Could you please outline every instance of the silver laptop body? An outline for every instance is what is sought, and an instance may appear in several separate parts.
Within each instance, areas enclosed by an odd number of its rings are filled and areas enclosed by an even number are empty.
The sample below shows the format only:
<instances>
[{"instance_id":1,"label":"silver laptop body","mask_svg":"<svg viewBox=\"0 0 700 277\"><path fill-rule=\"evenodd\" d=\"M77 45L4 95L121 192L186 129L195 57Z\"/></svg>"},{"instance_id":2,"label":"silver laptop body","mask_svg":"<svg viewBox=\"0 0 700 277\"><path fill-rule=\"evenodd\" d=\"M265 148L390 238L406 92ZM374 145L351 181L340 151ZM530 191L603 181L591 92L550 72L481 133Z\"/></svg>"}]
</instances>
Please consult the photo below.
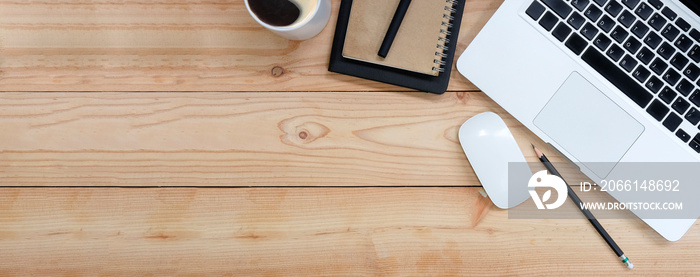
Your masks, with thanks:
<instances>
[{"instance_id":1,"label":"silver laptop body","mask_svg":"<svg viewBox=\"0 0 700 277\"><path fill-rule=\"evenodd\" d=\"M594 181L615 177L617 162L700 162L700 125L696 119L700 112L699 68L700 50L700 18L690 7L677 0L571 0L506 0L457 61L457 70L533 132L568 158L581 166L581 170ZM669 241L679 240L693 224L696 219L643 219L647 224ZM610 192L618 201L625 202L627 194L623 192ZM700 169L695 174L700 179Z\"/></svg>"}]
</instances>

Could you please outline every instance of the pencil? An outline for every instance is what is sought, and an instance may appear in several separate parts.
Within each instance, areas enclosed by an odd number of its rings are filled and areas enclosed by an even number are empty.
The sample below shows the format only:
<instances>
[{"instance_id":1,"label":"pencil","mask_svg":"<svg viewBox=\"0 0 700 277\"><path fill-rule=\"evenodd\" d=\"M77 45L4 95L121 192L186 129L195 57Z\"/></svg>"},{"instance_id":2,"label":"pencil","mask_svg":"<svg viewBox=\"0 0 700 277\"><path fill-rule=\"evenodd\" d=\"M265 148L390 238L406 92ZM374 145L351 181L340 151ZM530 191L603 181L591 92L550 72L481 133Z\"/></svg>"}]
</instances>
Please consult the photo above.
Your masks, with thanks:
<instances>
[{"instance_id":1,"label":"pencil","mask_svg":"<svg viewBox=\"0 0 700 277\"><path fill-rule=\"evenodd\" d=\"M582 202L571 187L564 181L566 185L568 192L569 197L574 201L581 211L598 232L621 260L629 269L633 269L633 265L620 248L610 236L589 210L585 208ZM543 153L533 145L532 146L537 156L544 165L549 172L557 176L563 180L563 178Z\"/></svg>"},{"instance_id":2,"label":"pencil","mask_svg":"<svg viewBox=\"0 0 700 277\"><path fill-rule=\"evenodd\" d=\"M387 55L396 35L406 13L410 4L411 0L401 0L398 5L383 41L378 52L378 55L383 58L386 58Z\"/></svg>"}]
</instances>

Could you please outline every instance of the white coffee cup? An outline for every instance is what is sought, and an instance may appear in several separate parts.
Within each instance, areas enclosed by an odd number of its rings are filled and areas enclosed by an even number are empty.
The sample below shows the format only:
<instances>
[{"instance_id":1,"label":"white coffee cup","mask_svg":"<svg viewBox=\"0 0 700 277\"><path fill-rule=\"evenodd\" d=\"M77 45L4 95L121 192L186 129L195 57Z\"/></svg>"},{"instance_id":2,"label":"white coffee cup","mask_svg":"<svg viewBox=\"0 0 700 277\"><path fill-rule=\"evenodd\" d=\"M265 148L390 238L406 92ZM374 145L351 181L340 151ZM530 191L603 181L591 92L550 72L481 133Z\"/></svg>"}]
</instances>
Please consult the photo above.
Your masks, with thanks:
<instances>
[{"instance_id":1,"label":"white coffee cup","mask_svg":"<svg viewBox=\"0 0 700 277\"><path fill-rule=\"evenodd\" d=\"M306 5L309 7L299 7L302 11L298 19L289 25L283 26L277 26L269 24L259 18L259 16L252 10L248 0L245 0L246 7L250 15L261 25L275 33L283 37L293 40L305 40L314 37L322 31L329 21L331 9L331 0L291 0L295 5L300 6ZM309 10L302 10L305 8Z\"/></svg>"}]
</instances>

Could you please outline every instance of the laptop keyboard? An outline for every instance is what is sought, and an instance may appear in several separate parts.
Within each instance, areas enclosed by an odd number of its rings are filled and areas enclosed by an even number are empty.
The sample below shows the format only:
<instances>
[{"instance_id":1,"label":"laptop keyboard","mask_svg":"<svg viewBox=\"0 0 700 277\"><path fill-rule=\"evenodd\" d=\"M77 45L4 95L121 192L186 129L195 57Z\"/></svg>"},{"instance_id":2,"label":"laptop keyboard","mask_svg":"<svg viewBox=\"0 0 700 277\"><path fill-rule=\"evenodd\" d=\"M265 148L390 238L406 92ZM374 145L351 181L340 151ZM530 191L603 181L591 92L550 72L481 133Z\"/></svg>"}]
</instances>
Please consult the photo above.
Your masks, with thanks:
<instances>
[{"instance_id":1,"label":"laptop keyboard","mask_svg":"<svg viewBox=\"0 0 700 277\"><path fill-rule=\"evenodd\" d=\"M659 0L534 0L524 12L541 28L563 44L566 48L599 73L678 138L700 154L700 79L700 32Z\"/></svg>"}]
</instances>

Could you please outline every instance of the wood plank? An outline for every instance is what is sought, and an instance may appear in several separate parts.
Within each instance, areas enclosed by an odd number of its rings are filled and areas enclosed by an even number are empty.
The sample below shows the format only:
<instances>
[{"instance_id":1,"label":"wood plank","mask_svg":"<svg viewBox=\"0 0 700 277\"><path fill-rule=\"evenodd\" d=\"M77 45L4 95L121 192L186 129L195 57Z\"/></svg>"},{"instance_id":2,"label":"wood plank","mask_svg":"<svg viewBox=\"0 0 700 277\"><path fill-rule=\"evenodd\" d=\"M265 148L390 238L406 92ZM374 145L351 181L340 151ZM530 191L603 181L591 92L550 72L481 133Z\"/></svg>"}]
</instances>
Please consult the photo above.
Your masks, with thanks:
<instances>
[{"instance_id":1,"label":"wood plank","mask_svg":"<svg viewBox=\"0 0 700 277\"><path fill-rule=\"evenodd\" d=\"M700 264L694 262L700 254L700 233L697 223L681 241L673 243L666 241L637 219L603 220L603 224L636 264L635 270L628 271L585 219L551 220L509 220L507 211L495 208L473 188L179 188L157 189L109 188L3 188L0 192L0 267L1 276L53 275L70 276L99 275L206 275L210 276L295 275L354 275L359 276L424 275L597 275L598 271L610 274L672 275L700 271Z\"/></svg>"},{"instance_id":2,"label":"wood plank","mask_svg":"<svg viewBox=\"0 0 700 277\"><path fill-rule=\"evenodd\" d=\"M243 1L212 1L190 0L164 1L105 1L47 0L43 1L0 1L0 91L300 91L404 91L408 89L328 72L328 60L340 1L334 1L332 15L328 25L319 36L302 42L283 39L257 25L247 12ZM476 0L469 2L464 17L458 52L462 52L502 1ZM453 69L449 90L474 90L474 86Z\"/></svg>"},{"instance_id":3,"label":"wood plank","mask_svg":"<svg viewBox=\"0 0 700 277\"><path fill-rule=\"evenodd\" d=\"M544 144L481 92L465 92L436 95L421 93L365 92L216 93L6 93L0 94L0 176L1 186L131 186L341 186L414 185L445 186L479 185L458 141L457 130L465 120L480 112L494 111L505 119L529 160L537 162L529 143Z\"/></svg>"}]
</instances>

